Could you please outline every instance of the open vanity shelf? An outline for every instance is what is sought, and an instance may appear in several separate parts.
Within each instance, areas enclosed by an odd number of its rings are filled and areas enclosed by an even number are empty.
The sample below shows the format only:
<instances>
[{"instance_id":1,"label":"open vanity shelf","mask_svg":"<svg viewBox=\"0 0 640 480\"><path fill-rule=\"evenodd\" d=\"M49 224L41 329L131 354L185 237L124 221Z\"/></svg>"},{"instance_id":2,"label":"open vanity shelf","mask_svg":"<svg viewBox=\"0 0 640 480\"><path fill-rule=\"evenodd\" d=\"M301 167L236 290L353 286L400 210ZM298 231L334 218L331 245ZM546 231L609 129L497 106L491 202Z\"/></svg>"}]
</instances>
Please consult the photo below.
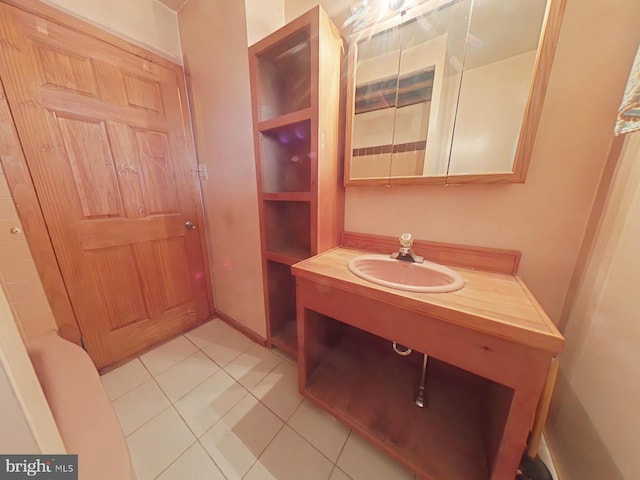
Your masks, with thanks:
<instances>
[{"instance_id":1,"label":"open vanity shelf","mask_svg":"<svg viewBox=\"0 0 640 480\"><path fill-rule=\"evenodd\" d=\"M491 458L500 439L493 438L501 432L505 422L512 390L432 358L428 361L426 398L429 404L422 409L415 405L414 398L420 377L422 356L416 352L404 358L392 351L391 342L312 311L306 311L306 334L313 332L306 346L309 350L306 390L306 395L337 417L347 420L354 429L398 458L425 478L444 479L488 480ZM497 422L499 429L492 428L491 420ZM494 401L499 397L504 398L501 402Z\"/></svg>"},{"instance_id":2,"label":"open vanity shelf","mask_svg":"<svg viewBox=\"0 0 640 480\"><path fill-rule=\"evenodd\" d=\"M253 121L258 189L268 342L297 357L295 280L290 271L291 265L339 244L343 203L343 191L340 180L339 135L340 76L343 53L342 38L321 7L316 7L249 48L252 95Z\"/></svg>"}]
</instances>

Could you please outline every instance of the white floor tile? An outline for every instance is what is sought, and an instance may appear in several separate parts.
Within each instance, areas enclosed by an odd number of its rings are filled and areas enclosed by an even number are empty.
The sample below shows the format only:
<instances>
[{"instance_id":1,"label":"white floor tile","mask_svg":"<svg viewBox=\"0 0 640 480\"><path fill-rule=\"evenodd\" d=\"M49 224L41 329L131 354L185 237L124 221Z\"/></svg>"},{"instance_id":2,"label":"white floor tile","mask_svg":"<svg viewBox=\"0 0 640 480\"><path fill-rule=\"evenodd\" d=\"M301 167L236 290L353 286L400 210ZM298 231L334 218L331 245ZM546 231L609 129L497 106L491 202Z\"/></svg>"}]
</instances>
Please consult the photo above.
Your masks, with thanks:
<instances>
[{"instance_id":1,"label":"white floor tile","mask_svg":"<svg viewBox=\"0 0 640 480\"><path fill-rule=\"evenodd\" d=\"M191 355L197 351L197 347L183 336L180 336L175 339L141 356L140 358L151 374L155 376L171 367L185 358Z\"/></svg>"},{"instance_id":2,"label":"white floor tile","mask_svg":"<svg viewBox=\"0 0 640 480\"><path fill-rule=\"evenodd\" d=\"M254 342L246 336L235 330L214 341L202 349L209 357L219 365L223 367L236 358L254 344Z\"/></svg>"},{"instance_id":3,"label":"white floor tile","mask_svg":"<svg viewBox=\"0 0 640 480\"><path fill-rule=\"evenodd\" d=\"M288 362L297 368L297 359L293 356L288 353L281 350L277 348L272 348L272 352L279 356L284 360Z\"/></svg>"},{"instance_id":4,"label":"white floor tile","mask_svg":"<svg viewBox=\"0 0 640 480\"><path fill-rule=\"evenodd\" d=\"M245 478L247 480L264 480L268 479L283 480L323 480L327 479L334 464L289 427L285 425L250 470Z\"/></svg>"},{"instance_id":5,"label":"white floor tile","mask_svg":"<svg viewBox=\"0 0 640 480\"><path fill-rule=\"evenodd\" d=\"M252 393L263 403L286 422L304 398L298 393L298 372L297 367L285 361L283 361L257 385L252 389Z\"/></svg>"},{"instance_id":6,"label":"white floor tile","mask_svg":"<svg viewBox=\"0 0 640 480\"><path fill-rule=\"evenodd\" d=\"M249 390L253 388L273 370L279 363L283 361L279 356L273 353L268 349L257 344L253 344L250 348L225 366L225 370L242 385Z\"/></svg>"},{"instance_id":7,"label":"white floor tile","mask_svg":"<svg viewBox=\"0 0 640 480\"><path fill-rule=\"evenodd\" d=\"M143 425L165 409L171 404L165 395L152 378L113 402L113 407L118 418L124 433L127 436Z\"/></svg>"},{"instance_id":8,"label":"white floor tile","mask_svg":"<svg viewBox=\"0 0 640 480\"><path fill-rule=\"evenodd\" d=\"M173 407L169 407L156 417L129 436L127 440L137 480L152 480L172 463L197 440Z\"/></svg>"},{"instance_id":9,"label":"white floor tile","mask_svg":"<svg viewBox=\"0 0 640 480\"><path fill-rule=\"evenodd\" d=\"M211 459L204 449L199 443L196 443L183 454L166 470L156 480L225 480L224 476Z\"/></svg>"},{"instance_id":10,"label":"white floor tile","mask_svg":"<svg viewBox=\"0 0 640 480\"><path fill-rule=\"evenodd\" d=\"M248 393L245 389L223 370L220 370L174 404L176 408L194 433L199 437L218 421Z\"/></svg>"},{"instance_id":11,"label":"white floor tile","mask_svg":"<svg viewBox=\"0 0 640 480\"><path fill-rule=\"evenodd\" d=\"M146 381L151 378L149 373L139 359L135 359L105 374L101 378L102 382L108 398L112 401L118 398L142 384Z\"/></svg>"},{"instance_id":12,"label":"white floor tile","mask_svg":"<svg viewBox=\"0 0 640 480\"><path fill-rule=\"evenodd\" d=\"M329 478L329 480L351 480L350 477L337 467L335 467Z\"/></svg>"},{"instance_id":13,"label":"white floor tile","mask_svg":"<svg viewBox=\"0 0 640 480\"><path fill-rule=\"evenodd\" d=\"M174 402L188 393L219 370L219 367L201 351L195 351L197 352L184 359L156 376L156 380L170 400Z\"/></svg>"},{"instance_id":14,"label":"white floor tile","mask_svg":"<svg viewBox=\"0 0 640 480\"><path fill-rule=\"evenodd\" d=\"M215 319L185 334L186 337L199 348L201 349L214 342L235 330L223 321L219 319Z\"/></svg>"},{"instance_id":15,"label":"white floor tile","mask_svg":"<svg viewBox=\"0 0 640 480\"><path fill-rule=\"evenodd\" d=\"M352 431L338 460L337 465L342 470L354 480L414 480L414 474L383 453L378 449L353 432Z\"/></svg>"},{"instance_id":16,"label":"white floor tile","mask_svg":"<svg viewBox=\"0 0 640 480\"><path fill-rule=\"evenodd\" d=\"M346 441L349 434L349 429L329 414L316 406L310 401L305 399L289 420L288 424L332 461L336 461Z\"/></svg>"},{"instance_id":17,"label":"white floor tile","mask_svg":"<svg viewBox=\"0 0 640 480\"><path fill-rule=\"evenodd\" d=\"M246 395L240 402L207 432L201 438L201 442L228 479L238 479L245 475L270 442L276 435L283 425L282 421L251 395Z\"/></svg>"}]
</instances>

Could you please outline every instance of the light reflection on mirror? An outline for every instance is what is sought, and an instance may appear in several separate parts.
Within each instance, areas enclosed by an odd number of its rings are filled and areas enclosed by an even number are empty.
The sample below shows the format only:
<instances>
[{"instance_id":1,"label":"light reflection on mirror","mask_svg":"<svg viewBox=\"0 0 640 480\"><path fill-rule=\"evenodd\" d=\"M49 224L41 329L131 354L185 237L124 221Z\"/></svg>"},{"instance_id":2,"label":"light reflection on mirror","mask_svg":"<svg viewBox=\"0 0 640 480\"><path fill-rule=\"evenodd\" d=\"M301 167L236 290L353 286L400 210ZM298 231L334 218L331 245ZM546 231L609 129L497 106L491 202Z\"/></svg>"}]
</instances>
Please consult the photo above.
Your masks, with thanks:
<instances>
[{"instance_id":1,"label":"light reflection on mirror","mask_svg":"<svg viewBox=\"0 0 640 480\"><path fill-rule=\"evenodd\" d=\"M542 30L549 0L431 0L408 9L391 22L379 27L372 26L353 36L351 48L354 87L351 121L351 147L347 153L347 181L383 184L385 179L397 183L415 183L410 179L419 179L420 183L464 183L469 175L514 175L522 133L528 131L527 114L533 93ZM538 105L543 97L536 92ZM534 117L532 132L538 123Z\"/></svg>"},{"instance_id":2,"label":"light reflection on mirror","mask_svg":"<svg viewBox=\"0 0 640 480\"><path fill-rule=\"evenodd\" d=\"M351 167L351 178L376 178L426 176L445 176L447 168L448 148L456 104L447 100L457 98L467 25L471 0L458 0L403 22L398 26L373 35L358 42L355 85Z\"/></svg>"},{"instance_id":3,"label":"light reflection on mirror","mask_svg":"<svg viewBox=\"0 0 640 480\"><path fill-rule=\"evenodd\" d=\"M469 40L465 58L464 70L457 111L455 129L450 158L448 175L461 175L491 173L510 173L512 169L525 111L529 97L541 30L546 8L546 0L515 1L512 5L494 0L475 0L469 28Z\"/></svg>"}]
</instances>

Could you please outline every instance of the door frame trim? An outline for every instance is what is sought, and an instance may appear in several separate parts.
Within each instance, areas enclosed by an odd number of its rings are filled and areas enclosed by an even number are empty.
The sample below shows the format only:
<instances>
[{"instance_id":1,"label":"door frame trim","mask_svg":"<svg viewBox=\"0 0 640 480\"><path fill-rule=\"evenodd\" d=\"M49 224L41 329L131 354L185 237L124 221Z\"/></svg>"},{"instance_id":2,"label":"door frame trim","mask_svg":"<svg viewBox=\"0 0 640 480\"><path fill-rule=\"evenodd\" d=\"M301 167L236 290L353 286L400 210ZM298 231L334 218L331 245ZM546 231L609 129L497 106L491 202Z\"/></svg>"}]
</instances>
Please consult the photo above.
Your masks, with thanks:
<instances>
[{"instance_id":1,"label":"door frame trim","mask_svg":"<svg viewBox=\"0 0 640 480\"><path fill-rule=\"evenodd\" d=\"M10 126L7 132L0 131L0 151L12 153L1 159L4 170L33 258L56 322L62 337L79 345L81 344L81 331L58 264L46 223L16 129L2 82L0 77L0 116L8 115ZM193 164L194 172L192 188L198 221L202 226L199 230L209 313L210 318L215 312L209 251L204 224L205 218L199 178L195 173L197 166L197 155L191 134L193 130L188 104L188 100L183 67L171 60L117 36L70 14L37 0L0 0L1 3L13 6L36 16L97 39L103 42L175 72L182 106L182 121L185 131L186 160Z\"/></svg>"},{"instance_id":2,"label":"door frame trim","mask_svg":"<svg viewBox=\"0 0 640 480\"><path fill-rule=\"evenodd\" d=\"M116 35L103 28L50 5L44 3L40 0L0 0L0 2L10 5L49 21L84 34L89 35L97 39L149 61L170 69L183 68L174 61L164 56L160 52L149 50L150 47L145 48L130 41Z\"/></svg>"}]
</instances>

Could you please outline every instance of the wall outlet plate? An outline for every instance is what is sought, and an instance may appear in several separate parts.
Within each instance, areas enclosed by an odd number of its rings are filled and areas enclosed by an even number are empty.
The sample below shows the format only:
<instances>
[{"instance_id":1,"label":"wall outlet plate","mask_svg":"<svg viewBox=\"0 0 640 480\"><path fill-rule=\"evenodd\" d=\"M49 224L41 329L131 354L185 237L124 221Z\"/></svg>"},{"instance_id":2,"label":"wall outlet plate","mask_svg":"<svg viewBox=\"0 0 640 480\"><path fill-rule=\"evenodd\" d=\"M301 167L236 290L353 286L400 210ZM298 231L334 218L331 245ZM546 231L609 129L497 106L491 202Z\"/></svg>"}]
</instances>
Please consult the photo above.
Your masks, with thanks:
<instances>
[{"instance_id":1,"label":"wall outlet plate","mask_svg":"<svg viewBox=\"0 0 640 480\"><path fill-rule=\"evenodd\" d=\"M199 178L201 179L208 180L208 176L207 165L205 164L198 164L197 170Z\"/></svg>"}]
</instances>

